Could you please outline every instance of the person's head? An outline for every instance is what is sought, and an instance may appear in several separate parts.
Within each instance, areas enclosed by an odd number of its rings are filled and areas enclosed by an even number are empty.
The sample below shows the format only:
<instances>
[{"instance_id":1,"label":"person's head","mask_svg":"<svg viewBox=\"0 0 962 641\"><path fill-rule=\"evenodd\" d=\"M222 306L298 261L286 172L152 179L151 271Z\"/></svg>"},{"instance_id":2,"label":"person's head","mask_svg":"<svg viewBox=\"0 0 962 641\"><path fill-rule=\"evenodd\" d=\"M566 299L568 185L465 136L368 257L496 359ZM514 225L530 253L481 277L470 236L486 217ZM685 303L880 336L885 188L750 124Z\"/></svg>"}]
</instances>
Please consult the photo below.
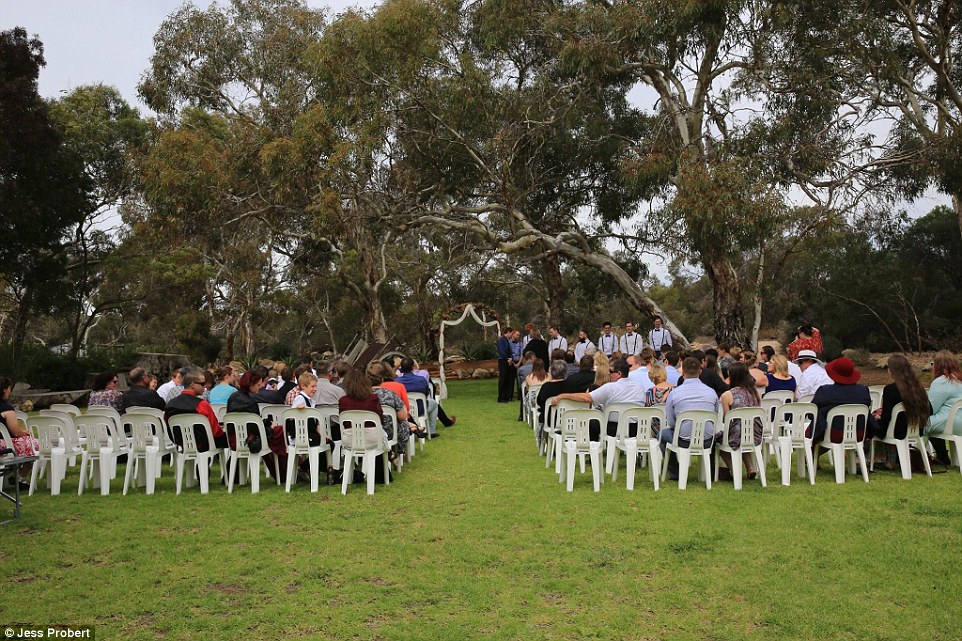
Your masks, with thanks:
<instances>
[{"instance_id":1,"label":"person's head","mask_svg":"<svg viewBox=\"0 0 962 641\"><path fill-rule=\"evenodd\" d=\"M585 328L581 328L578 333L578 335L579 341L583 342L588 340L588 334L586 329Z\"/></svg>"},{"instance_id":2,"label":"person's head","mask_svg":"<svg viewBox=\"0 0 962 641\"><path fill-rule=\"evenodd\" d=\"M582 372L589 372L594 370L594 359L592 355L588 355L586 354L580 359L579 363L579 370Z\"/></svg>"},{"instance_id":3,"label":"person's head","mask_svg":"<svg viewBox=\"0 0 962 641\"><path fill-rule=\"evenodd\" d=\"M523 363L529 363L533 361L536 357L535 351L528 350L523 353L522 360Z\"/></svg>"},{"instance_id":4,"label":"person's head","mask_svg":"<svg viewBox=\"0 0 962 641\"><path fill-rule=\"evenodd\" d=\"M526 334L533 338L533 332L535 331L535 327L532 323L528 323L524 325L524 330Z\"/></svg>"},{"instance_id":5,"label":"person's head","mask_svg":"<svg viewBox=\"0 0 962 641\"><path fill-rule=\"evenodd\" d=\"M383 381L394 381L396 377L395 374L395 368L387 363L384 362L380 363L382 369ZM416 362L414 366L417 366Z\"/></svg>"},{"instance_id":6,"label":"person's head","mask_svg":"<svg viewBox=\"0 0 962 641\"><path fill-rule=\"evenodd\" d=\"M625 324L625 329L626 333L630 333L629 334L634 332L634 323L631 321L627 321Z\"/></svg>"},{"instance_id":7,"label":"person's head","mask_svg":"<svg viewBox=\"0 0 962 641\"><path fill-rule=\"evenodd\" d=\"M667 379L667 373L663 364L655 362L648 367L648 374L649 378L653 384L657 385L666 381Z\"/></svg>"},{"instance_id":8,"label":"person's head","mask_svg":"<svg viewBox=\"0 0 962 641\"><path fill-rule=\"evenodd\" d=\"M565 360L566 354L565 350L559 348L555 348L551 353L550 358L552 362L558 360Z\"/></svg>"},{"instance_id":9,"label":"person's head","mask_svg":"<svg viewBox=\"0 0 962 641\"><path fill-rule=\"evenodd\" d=\"M148 374L144 368L136 367L128 372L128 381L131 386L148 387L149 381Z\"/></svg>"},{"instance_id":10,"label":"person's head","mask_svg":"<svg viewBox=\"0 0 962 641\"><path fill-rule=\"evenodd\" d=\"M677 367L680 359L680 353L671 350L664 354L664 362L671 366Z\"/></svg>"},{"instance_id":11,"label":"person's head","mask_svg":"<svg viewBox=\"0 0 962 641\"><path fill-rule=\"evenodd\" d=\"M558 328L555 326L549 326L548 331L549 329L549 336L553 339L557 338L560 334Z\"/></svg>"},{"instance_id":12,"label":"person's head","mask_svg":"<svg viewBox=\"0 0 962 641\"><path fill-rule=\"evenodd\" d=\"M305 371L298 376L297 383L300 389L308 396L313 396L317 389L317 376L309 371Z\"/></svg>"},{"instance_id":13,"label":"person's head","mask_svg":"<svg viewBox=\"0 0 962 641\"><path fill-rule=\"evenodd\" d=\"M789 376L788 363L787 359L784 355L776 354L770 358L769 363L770 367L774 370L773 373L784 377Z\"/></svg>"},{"instance_id":14,"label":"person's head","mask_svg":"<svg viewBox=\"0 0 962 641\"><path fill-rule=\"evenodd\" d=\"M731 344L726 342L720 342L717 347L717 356L723 356L729 353L731 349Z\"/></svg>"},{"instance_id":15,"label":"person's head","mask_svg":"<svg viewBox=\"0 0 962 641\"><path fill-rule=\"evenodd\" d=\"M824 369L828 375L836 385L851 385L855 384L860 380L861 374L852 360L846 357L841 357L829 362Z\"/></svg>"},{"instance_id":16,"label":"person's head","mask_svg":"<svg viewBox=\"0 0 962 641\"><path fill-rule=\"evenodd\" d=\"M741 362L750 367L756 364L756 357L755 353L748 349L740 351L739 355Z\"/></svg>"},{"instance_id":17,"label":"person's head","mask_svg":"<svg viewBox=\"0 0 962 641\"><path fill-rule=\"evenodd\" d=\"M343 388L347 396L360 401L366 400L372 393L372 389L366 375L354 367L350 367L343 378Z\"/></svg>"},{"instance_id":18,"label":"person's head","mask_svg":"<svg viewBox=\"0 0 962 641\"><path fill-rule=\"evenodd\" d=\"M612 377L611 380L616 381L628 377L629 369L628 362L624 359L615 359L611 361L609 368L609 373Z\"/></svg>"},{"instance_id":19,"label":"person's head","mask_svg":"<svg viewBox=\"0 0 962 641\"><path fill-rule=\"evenodd\" d=\"M521 338L521 332L519 329L515 329L512 334L512 339L515 341L519 341Z\"/></svg>"},{"instance_id":20,"label":"person's head","mask_svg":"<svg viewBox=\"0 0 962 641\"><path fill-rule=\"evenodd\" d=\"M628 355L627 359L625 359L629 366L629 370L633 371L641 367L642 363L640 355L633 355Z\"/></svg>"},{"instance_id":21,"label":"person's head","mask_svg":"<svg viewBox=\"0 0 962 641\"><path fill-rule=\"evenodd\" d=\"M312 355L307 354L302 357L301 362L302 365L306 365L313 370L314 366L314 359Z\"/></svg>"},{"instance_id":22,"label":"person's head","mask_svg":"<svg viewBox=\"0 0 962 641\"><path fill-rule=\"evenodd\" d=\"M172 373L171 379L174 383L174 384L179 386L183 385L183 377L186 372L190 370L190 366L186 366L188 367L183 367L176 370Z\"/></svg>"},{"instance_id":23,"label":"person's head","mask_svg":"<svg viewBox=\"0 0 962 641\"><path fill-rule=\"evenodd\" d=\"M602 332L606 335L610 335L612 331L612 323L609 321L607 321L603 323L602 328Z\"/></svg>"},{"instance_id":24,"label":"person's head","mask_svg":"<svg viewBox=\"0 0 962 641\"><path fill-rule=\"evenodd\" d=\"M685 358L682 364L682 372L685 379L695 379L699 377L701 372L702 359L694 356L690 356Z\"/></svg>"},{"instance_id":25,"label":"person's head","mask_svg":"<svg viewBox=\"0 0 962 641\"><path fill-rule=\"evenodd\" d=\"M796 332L796 336L800 338L812 338L814 331L813 325L809 324L798 326Z\"/></svg>"},{"instance_id":26,"label":"person's head","mask_svg":"<svg viewBox=\"0 0 962 641\"><path fill-rule=\"evenodd\" d=\"M706 356L713 356L716 360L719 358L720 354L719 350L713 348L709 348L704 351L702 359Z\"/></svg>"},{"instance_id":27,"label":"person's head","mask_svg":"<svg viewBox=\"0 0 962 641\"><path fill-rule=\"evenodd\" d=\"M513 333L513 328L507 326L502 329L502 335L505 337L510 339Z\"/></svg>"},{"instance_id":28,"label":"person's head","mask_svg":"<svg viewBox=\"0 0 962 641\"><path fill-rule=\"evenodd\" d=\"M216 376L217 380L220 384L229 385L233 384L236 380L234 369L228 365L226 366L219 367L216 372Z\"/></svg>"},{"instance_id":29,"label":"person's head","mask_svg":"<svg viewBox=\"0 0 962 641\"><path fill-rule=\"evenodd\" d=\"M541 339L542 337L541 333L540 332L537 328L535 328L530 331L530 335L532 339Z\"/></svg>"},{"instance_id":30,"label":"person's head","mask_svg":"<svg viewBox=\"0 0 962 641\"><path fill-rule=\"evenodd\" d=\"M149 389L154 390L158 389L159 382L158 377L153 374L148 374L147 377L148 383L147 385Z\"/></svg>"},{"instance_id":31,"label":"person's head","mask_svg":"<svg viewBox=\"0 0 962 641\"><path fill-rule=\"evenodd\" d=\"M568 350L565 354L565 361L570 364L574 364L575 359L574 356L573 350Z\"/></svg>"},{"instance_id":32,"label":"person's head","mask_svg":"<svg viewBox=\"0 0 962 641\"><path fill-rule=\"evenodd\" d=\"M280 373L280 377L283 381L288 382L292 382L296 380L296 376L295 369L289 366L285 366Z\"/></svg>"},{"instance_id":33,"label":"person's head","mask_svg":"<svg viewBox=\"0 0 962 641\"><path fill-rule=\"evenodd\" d=\"M96 375L93 382L93 391L115 390L117 386L118 380L116 372L106 371Z\"/></svg>"},{"instance_id":34,"label":"person's head","mask_svg":"<svg viewBox=\"0 0 962 641\"><path fill-rule=\"evenodd\" d=\"M274 364L272 369L279 375L287 366L286 362L278 361L274 363Z\"/></svg>"},{"instance_id":35,"label":"person's head","mask_svg":"<svg viewBox=\"0 0 962 641\"><path fill-rule=\"evenodd\" d=\"M704 361L706 354L704 351L695 349L691 351L688 356L696 358L701 362Z\"/></svg>"},{"instance_id":36,"label":"person's head","mask_svg":"<svg viewBox=\"0 0 962 641\"><path fill-rule=\"evenodd\" d=\"M762 347L760 351L763 356L760 357L763 362L770 362L775 355L775 351L773 347L767 345Z\"/></svg>"},{"instance_id":37,"label":"person's head","mask_svg":"<svg viewBox=\"0 0 962 641\"><path fill-rule=\"evenodd\" d=\"M379 362L373 362L368 365L365 372L368 382L372 387L381 385L384 381L384 366Z\"/></svg>"},{"instance_id":38,"label":"person's head","mask_svg":"<svg viewBox=\"0 0 962 641\"><path fill-rule=\"evenodd\" d=\"M197 366L189 369L186 373L182 374L182 383L185 391L189 391L199 396L204 393L207 375L205 371Z\"/></svg>"},{"instance_id":39,"label":"person's head","mask_svg":"<svg viewBox=\"0 0 962 641\"><path fill-rule=\"evenodd\" d=\"M564 359L559 359L551 361L550 369L550 373L553 380L557 381L566 379L568 370L567 363Z\"/></svg>"},{"instance_id":40,"label":"person's head","mask_svg":"<svg viewBox=\"0 0 962 641\"><path fill-rule=\"evenodd\" d=\"M812 365L818 362L816 353L812 350L801 350L798 355L795 361L803 373Z\"/></svg>"},{"instance_id":41,"label":"person's head","mask_svg":"<svg viewBox=\"0 0 962 641\"><path fill-rule=\"evenodd\" d=\"M738 387L749 391L755 399L759 398L755 380L750 371L749 367L741 362L734 362L728 369L728 375L730 387L733 388Z\"/></svg>"},{"instance_id":42,"label":"person's head","mask_svg":"<svg viewBox=\"0 0 962 641\"><path fill-rule=\"evenodd\" d=\"M12 391L13 384L11 379L4 376L0 376L0 400L4 401L8 400Z\"/></svg>"},{"instance_id":43,"label":"person's head","mask_svg":"<svg viewBox=\"0 0 962 641\"><path fill-rule=\"evenodd\" d=\"M926 391L920 383L910 363L906 357L900 354L894 354L887 360L887 367L893 381L896 385L909 423L915 425L923 426L928 422L930 415L930 405Z\"/></svg>"},{"instance_id":44,"label":"person's head","mask_svg":"<svg viewBox=\"0 0 962 641\"><path fill-rule=\"evenodd\" d=\"M239 390L247 394L256 394L263 386L264 378L254 370L248 370L242 374L238 382L238 386Z\"/></svg>"},{"instance_id":45,"label":"person's head","mask_svg":"<svg viewBox=\"0 0 962 641\"><path fill-rule=\"evenodd\" d=\"M595 371L603 370L607 372L609 368L610 364L610 360L606 354L599 350L593 354L593 358Z\"/></svg>"},{"instance_id":46,"label":"person's head","mask_svg":"<svg viewBox=\"0 0 962 641\"><path fill-rule=\"evenodd\" d=\"M348 372L353 369L351 365L344 361L337 361L332 368L335 375L331 378L332 382L337 383L344 378L345 378Z\"/></svg>"},{"instance_id":47,"label":"person's head","mask_svg":"<svg viewBox=\"0 0 962 641\"><path fill-rule=\"evenodd\" d=\"M713 370L720 374L716 357L710 354L706 354L704 361L703 369L708 370Z\"/></svg>"},{"instance_id":48,"label":"person's head","mask_svg":"<svg viewBox=\"0 0 962 641\"><path fill-rule=\"evenodd\" d=\"M641 350L640 357L642 365L647 366L651 364L654 361L655 353L650 347L646 347Z\"/></svg>"},{"instance_id":49,"label":"person's head","mask_svg":"<svg viewBox=\"0 0 962 641\"><path fill-rule=\"evenodd\" d=\"M414 368L414 360L408 357L404 357L401 361L399 368L399 371L403 374L409 373L413 372Z\"/></svg>"},{"instance_id":50,"label":"person's head","mask_svg":"<svg viewBox=\"0 0 962 641\"><path fill-rule=\"evenodd\" d=\"M933 359L932 372L933 379L941 376L956 382L962 382L962 372L959 367L958 361L952 352L945 350L938 351Z\"/></svg>"},{"instance_id":51,"label":"person's head","mask_svg":"<svg viewBox=\"0 0 962 641\"><path fill-rule=\"evenodd\" d=\"M663 326L663 321L661 317L656 315L653 319L653 324L655 329L659 329Z\"/></svg>"},{"instance_id":52,"label":"person's head","mask_svg":"<svg viewBox=\"0 0 962 641\"><path fill-rule=\"evenodd\" d=\"M545 369L544 361L536 356L532 362L532 371L531 373L534 379L542 381L547 377L547 373Z\"/></svg>"},{"instance_id":53,"label":"person's head","mask_svg":"<svg viewBox=\"0 0 962 641\"><path fill-rule=\"evenodd\" d=\"M594 378L593 382L596 387L599 387L611 381L610 366L610 362L606 367L602 368L596 367L594 371Z\"/></svg>"}]
</instances>

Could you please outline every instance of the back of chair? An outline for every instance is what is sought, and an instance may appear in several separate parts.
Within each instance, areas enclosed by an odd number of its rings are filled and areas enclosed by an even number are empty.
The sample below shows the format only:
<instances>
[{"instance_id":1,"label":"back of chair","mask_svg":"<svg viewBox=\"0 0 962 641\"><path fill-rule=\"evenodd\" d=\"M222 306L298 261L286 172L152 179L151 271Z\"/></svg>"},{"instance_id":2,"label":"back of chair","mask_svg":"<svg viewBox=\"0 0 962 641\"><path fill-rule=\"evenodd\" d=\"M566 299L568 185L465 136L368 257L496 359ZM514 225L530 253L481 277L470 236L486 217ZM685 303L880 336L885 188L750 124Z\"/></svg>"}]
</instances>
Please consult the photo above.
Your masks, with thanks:
<instances>
[{"instance_id":1,"label":"back of chair","mask_svg":"<svg viewBox=\"0 0 962 641\"><path fill-rule=\"evenodd\" d=\"M91 406L86 409L85 415L96 416L101 416L110 418L114 423L115 427L114 431L119 430L123 434L123 421L119 412L115 408L104 406Z\"/></svg>"},{"instance_id":2,"label":"back of chair","mask_svg":"<svg viewBox=\"0 0 962 641\"><path fill-rule=\"evenodd\" d=\"M807 394L809 395L802 396L797 399L797 402L802 403L811 403L814 397L814 394Z\"/></svg>"},{"instance_id":3,"label":"back of chair","mask_svg":"<svg viewBox=\"0 0 962 641\"><path fill-rule=\"evenodd\" d=\"M579 451L586 451L590 444L590 421L595 420L600 422L604 420L604 416L600 410L578 408L564 410L559 419L559 424L562 439L566 442L573 441Z\"/></svg>"},{"instance_id":4,"label":"back of chair","mask_svg":"<svg viewBox=\"0 0 962 641\"><path fill-rule=\"evenodd\" d=\"M264 419L270 419L272 424L283 424L282 416L285 411L292 408L286 405L274 404L259 404L260 416Z\"/></svg>"},{"instance_id":5,"label":"back of chair","mask_svg":"<svg viewBox=\"0 0 962 641\"><path fill-rule=\"evenodd\" d=\"M138 407L130 407L124 415L123 420L125 424L130 424L133 429L133 424L140 423L149 425L160 449L163 450L169 449L173 442L172 435L169 431L163 411L154 408Z\"/></svg>"},{"instance_id":6,"label":"back of chair","mask_svg":"<svg viewBox=\"0 0 962 641\"><path fill-rule=\"evenodd\" d=\"M962 400L954 402L951 407L943 431L944 434L950 435L954 433L954 425L958 415L962 414Z\"/></svg>"},{"instance_id":7,"label":"back of chair","mask_svg":"<svg viewBox=\"0 0 962 641\"><path fill-rule=\"evenodd\" d=\"M81 414L81 410L77 406L70 404L57 403L51 405L49 409L53 411L65 412L73 416L78 416Z\"/></svg>"},{"instance_id":8,"label":"back of chair","mask_svg":"<svg viewBox=\"0 0 962 641\"><path fill-rule=\"evenodd\" d=\"M763 426L768 424L767 414L767 410L761 407L746 407L729 410L725 417L724 429L722 438L727 442L731 429L737 421L740 429L739 448L740 451L749 451L754 445L754 424L756 419L762 422Z\"/></svg>"},{"instance_id":9,"label":"back of chair","mask_svg":"<svg viewBox=\"0 0 962 641\"><path fill-rule=\"evenodd\" d=\"M27 421L28 429L35 434L39 442L39 453L43 455L49 456L53 448L59 447L61 433L64 428L64 421L60 416L54 415L42 416L28 416Z\"/></svg>"},{"instance_id":10,"label":"back of chair","mask_svg":"<svg viewBox=\"0 0 962 641\"><path fill-rule=\"evenodd\" d=\"M863 429L867 429L867 421L869 410L868 406L860 404L843 404L830 409L827 416L826 423L826 438L830 435L836 418L841 418L843 422L842 433L842 444L852 446L861 442L858 437L857 427L860 417L862 420Z\"/></svg>"},{"instance_id":11,"label":"back of chair","mask_svg":"<svg viewBox=\"0 0 962 641\"><path fill-rule=\"evenodd\" d=\"M882 406L882 399L883 393L879 390L870 388L869 391L871 401L870 410L874 411ZM874 388L875 386L871 386Z\"/></svg>"},{"instance_id":12,"label":"back of chair","mask_svg":"<svg viewBox=\"0 0 962 641\"><path fill-rule=\"evenodd\" d=\"M763 437L768 438L774 436L776 432L775 427L775 420L778 409L786 403L780 398L774 398L766 396L761 399L761 408L764 414L763 427Z\"/></svg>"},{"instance_id":13,"label":"back of chair","mask_svg":"<svg viewBox=\"0 0 962 641\"><path fill-rule=\"evenodd\" d=\"M397 440L398 430L398 419L396 410L392 407L381 404L381 410L383 415L388 418L392 426L391 434L393 434L393 440Z\"/></svg>"},{"instance_id":14,"label":"back of chair","mask_svg":"<svg viewBox=\"0 0 962 641\"><path fill-rule=\"evenodd\" d=\"M117 428L113 420L108 416L92 414L84 414L74 419L78 430L84 433L86 440L86 450L90 453L99 453L100 449L111 443L112 437L116 432ZM118 450L127 443L114 440L113 449Z\"/></svg>"},{"instance_id":15,"label":"back of chair","mask_svg":"<svg viewBox=\"0 0 962 641\"><path fill-rule=\"evenodd\" d=\"M80 440L80 436L74 422L74 415L70 412L49 409L40 411L41 416L54 416L62 419L61 436L63 438L66 449L68 453L81 450Z\"/></svg>"},{"instance_id":16,"label":"back of chair","mask_svg":"<svg viewBox=\"0 0 962 641\"><path fill-rule=\"evenodd\" d=\"M156 418L145 414L125 414L125 422L130 425L132 438L131 450L133 455L140 454L144 454L149 446L153 446L155 438L155 427L158 423ZM163 448L164 445L162 441L158 447Z\"/></svg>"},{"instance_id":17,"label":"back of chair","mask_svg":"<svg viewBox=\"0 0 962 641\"><path fill-rule=\"evenodd\" d=\"M673 444L677 448L684 423L690 421L691 427L689 450L699 450L704 449L704 439L706 435L713 434L717 422L719 418L718 413L710 410L685 410L676 416L675 428L673 436Z\"/></svg>"},{"instance_id":18,"label":"back of chair","mask_svg":"<svg viewBox=\"0 0 962 641\"><path fill-rule=\"evenodd\" d=\"M250 412L235 412L233 413L225 413L223 417L223 422L224 428L227 433L234 432L236 444L234 449L239 453L244 454L249 454L250 452L247 441L250 434L255 433L261 437L262 448L267 448L267 439L262 417Z\"/></svg>"},{"instance_id":19,"label":"back of chair","mask_svg":"<svg viewBox=\"0 0 962 641\"><path fill-rule=\"evenodd\" d=\"M575 409L590 409L590 404L571 400L561 400L554 407L553 422L553 426L556 430L560 425L560 419L567 411Z\"/></svg>"},{"instance_id":20,"label":"back of chair","mask_svg":"<svg viewBox=\"0 0 962 641\"><path fill-rule=\"evenodd\" d=\"M0 437L4 442L6 447L13 448L13 443L12 436L8 430L4 422L0 419Z\"/></svg>"},{"instance_id":21,"label":"back of chair","mask_svg":"<svg viewBox=\"0 0 962 641\"><path fill-rule=\"evenodd\" d=\"M375 412L360 410L350 410L339 413L339 421L343 435L346 431L350 431L350 440L343 443L342 447L347 450L354 451L363 451L368 449L366 434L367 428L373 428L377 435L375 447L384 447L384 435L380 418Z\"/></svg>"},{"instance_id":22,"label":"back of chair","mask_svg":"<svg viewBox=\"0 0 962 641\"><path fill-rule=\"evenodd\" d=\"M194 454L198 453L198 445L196 436L194 430L194 425L199 425L206 430L209 448L214 448L214 443L211 426L206 416L193 413L173 415L168 420L168 426L175 434L177 429L180 430L182 441L182 450L184 454Z\"/></svg>"},{"instance_id":23,"label":"back of chair","mask_svg":"<svg viewBox=\"0 0 962 641\"><path fill-rule=\"evenodd\" d=\"M763 393L763 399L779 400L782 403L790 402L794 400L795 394L793 391L783 390L774 390Z\"/></svg>"},{"instance_id":24,"label":"back of chair","mask_svg":"<svg viewBox=\"0 0 962 641\"><path fill-rule=\"evenodd\" d=\"M664 405L659 404L651 407L633 406L620 411L617 431L618 439L622 441L628 437L630 423L637 423L637 432L636 441L645 448L653 437L653 421L658 420L661 427L665 427L666 419Z\"/></svg>"},{"instance_id":25,"label":"back of chair","mask_svg":"<svg viewBox=\"0 0 962 641\"><path fill-rule=\"evenodd\" d=\"M925 425L914 424L907 421L907 430L905 438L910 441L918 439ZM889 425L894 427L905 412L904 403L900 402L893 408ZM890 433L889 438L893 438L895 436Z\"/></svg>"},{"instance_id":26,"label":"back of chair","mask_svg":"<svg viewBox=\"0 0 962 641\"><path fill-rule=\"evenodd\" d=\"M417 420L420 425L423 420L426 426L427 416L427 402L428 398L424 393L408 392L408 396L410 407L410 413Z\"/></svg>"},{"instance_id":27,"label":"back of chair","mask_svg":"<svg viewBox=\"0 0 962 641\"><path fill-rule=\"evenodd\" d=\"M817 406L811 403L794 402L785 404L777 409L774 424L774 436L789 436L795 445L804 444L806 428L816 420L818 410Z\"/></svg>"},{"instance_id":28,"label":"back of chair","mask_svg":"<svg viewBox=\"0 0 962 641\"><path fill-rule=\"evenodd\" d=\"M624 412L631 409L644 408L644 403L618 402L606 404L603 409L604 416L604 420L602 424L604 429L608 423L617 421L620 429L620 415ZM624 440L628 433L626 424L626 430L623 434L619 429L617 436L619 440ZM616 420L615 416L619 416Z\"/></svg>"},{"instance_id":29,"label":"back of chair","mask_svg":"<svg viewBox=\"0 0 962 641\"><path fill-rule=\"evenodd\" d=\"M318 432L320 436L320 446L323 447L326 442L327 436L327 424L325 418L325 414L314 408L287 408L280 415L279 419L286 427L287 421L293 421L294 425L295 445L299 447L309 447L309 421L312 419L318 423Z\"/></svg>"},{"instance_id":30,"label":"back of chair","mask_svg":"<svg viewBox=\"0 0 962 641\"><path fill-rule=\"evenodd\" d=\"M210 405L214 411L217 418L219 422L223 423L224 416L227 412L227 408L226 403L211 403Z\"/></svg>"}]
</instances>

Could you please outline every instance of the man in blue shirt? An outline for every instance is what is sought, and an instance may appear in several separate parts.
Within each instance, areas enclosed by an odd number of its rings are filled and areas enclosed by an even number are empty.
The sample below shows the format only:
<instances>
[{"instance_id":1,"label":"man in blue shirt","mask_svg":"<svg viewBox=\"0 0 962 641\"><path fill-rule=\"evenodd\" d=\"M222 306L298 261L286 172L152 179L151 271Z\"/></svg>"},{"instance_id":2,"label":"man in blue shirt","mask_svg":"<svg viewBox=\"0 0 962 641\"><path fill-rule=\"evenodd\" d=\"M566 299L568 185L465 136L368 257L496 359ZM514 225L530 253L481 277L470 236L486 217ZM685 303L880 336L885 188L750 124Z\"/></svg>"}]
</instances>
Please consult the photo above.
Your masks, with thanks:
<instances>
[{"instance_id":1,"label":"man in blue shirt","mask_svg":"<svg viewBox=\"0 0 962 641\"><path fill-rule=\"evenodd\" d=\"M498 357L499 378L498 389L498 403L508 403L512 402L514 388L515 386L515 370L512 364L513 355L511 345L511 338L514 330L510 327L506 327L498 339L496 344Z\"/></svg>"},{"instance_id":2,"label":"man in blue shirt","mask_svg":"<svg viewBox=\"0 0 962 641\"><path fill-rule=\"evenodd\" d=\"M678 441L679 446L686 447L690 446L691 422L687 421L676 426L676 418L682 412L688 410L707 410L717 413L719 408L719 396L712 388L699 380L701 372L701 363L696 357L688 357L683 362L682 368L685 384L678 387L669 394L666 403L666 427L662 429L659 438L661 450L664 456L667 444L672 442L676 428L680 430ZM711 447L716 427L713 422L705 426L704 443L706 448ZM679 469L676 457L670 457L668 467L669 479L678 480Z\"/></svg>"},{"instance_id":3,"label":"man in blue shirt","mask_svg":"<svg viewBox=\"0 0 962 641\"><path fill-rule=\"evenodd\" d=\"M457 420L456 416L448 417L439 403L431 396L429 379L414 372L414 360L406 357L402 359L399 367L400 375L396 377L395 382L402 384L409 393L417 393L424 394L427 398L426 414L427 414L429 431L433 438L438 436L436 424L439 419L446 428L454 425Z\"/></svg>"}]
</instances>

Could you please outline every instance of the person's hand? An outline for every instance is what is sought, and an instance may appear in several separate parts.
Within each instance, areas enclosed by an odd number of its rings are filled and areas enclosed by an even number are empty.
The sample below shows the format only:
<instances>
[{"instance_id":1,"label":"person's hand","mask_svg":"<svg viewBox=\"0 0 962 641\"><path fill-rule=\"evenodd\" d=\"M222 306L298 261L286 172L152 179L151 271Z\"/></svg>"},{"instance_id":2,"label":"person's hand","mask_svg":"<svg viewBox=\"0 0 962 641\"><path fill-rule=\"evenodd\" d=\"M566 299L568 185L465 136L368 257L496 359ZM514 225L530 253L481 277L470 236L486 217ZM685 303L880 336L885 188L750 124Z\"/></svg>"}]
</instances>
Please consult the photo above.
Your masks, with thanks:
<instances>
[{"instance_id":1,"label":"person's hand","mask_svg":"<svg viewBox=\"0 0 962 641\"><path fill-rule=\"evenodd\" d=\"M558 396L557 396L550 398L550 402L552 406L557 406L560 400Z\"/></svg>"}]
</instances>

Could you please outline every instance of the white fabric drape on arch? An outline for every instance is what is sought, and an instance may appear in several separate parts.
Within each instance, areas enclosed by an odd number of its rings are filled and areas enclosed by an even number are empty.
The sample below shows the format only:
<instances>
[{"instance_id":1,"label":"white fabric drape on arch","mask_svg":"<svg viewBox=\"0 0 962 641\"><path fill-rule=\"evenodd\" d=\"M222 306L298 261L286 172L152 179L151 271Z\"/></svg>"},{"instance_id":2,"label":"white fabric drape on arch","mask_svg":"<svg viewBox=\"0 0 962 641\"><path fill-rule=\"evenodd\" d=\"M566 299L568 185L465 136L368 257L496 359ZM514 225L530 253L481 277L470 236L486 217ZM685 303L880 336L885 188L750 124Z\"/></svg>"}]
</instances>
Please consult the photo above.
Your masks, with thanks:
<instances>
[{"instance_id":1,"label":"white fabric drape on arch","mask_svg":"<svg viewBox=\"0 0 962 641\"><path fill-rule=\"evenodd\" d=\"M456 326L462 323L469 315L479 324L483 327L497 326L498 336L501 335L500 320L487 321L478 316L473 304L467 304L461 316L456 320L442 320L440 325L439 346L439 372L441 384L440 399L445 399L448 397L446 384L446 379L444 365L444 355L445 345L444 332L446 326Z\"/></svg>"}]
</instances>

